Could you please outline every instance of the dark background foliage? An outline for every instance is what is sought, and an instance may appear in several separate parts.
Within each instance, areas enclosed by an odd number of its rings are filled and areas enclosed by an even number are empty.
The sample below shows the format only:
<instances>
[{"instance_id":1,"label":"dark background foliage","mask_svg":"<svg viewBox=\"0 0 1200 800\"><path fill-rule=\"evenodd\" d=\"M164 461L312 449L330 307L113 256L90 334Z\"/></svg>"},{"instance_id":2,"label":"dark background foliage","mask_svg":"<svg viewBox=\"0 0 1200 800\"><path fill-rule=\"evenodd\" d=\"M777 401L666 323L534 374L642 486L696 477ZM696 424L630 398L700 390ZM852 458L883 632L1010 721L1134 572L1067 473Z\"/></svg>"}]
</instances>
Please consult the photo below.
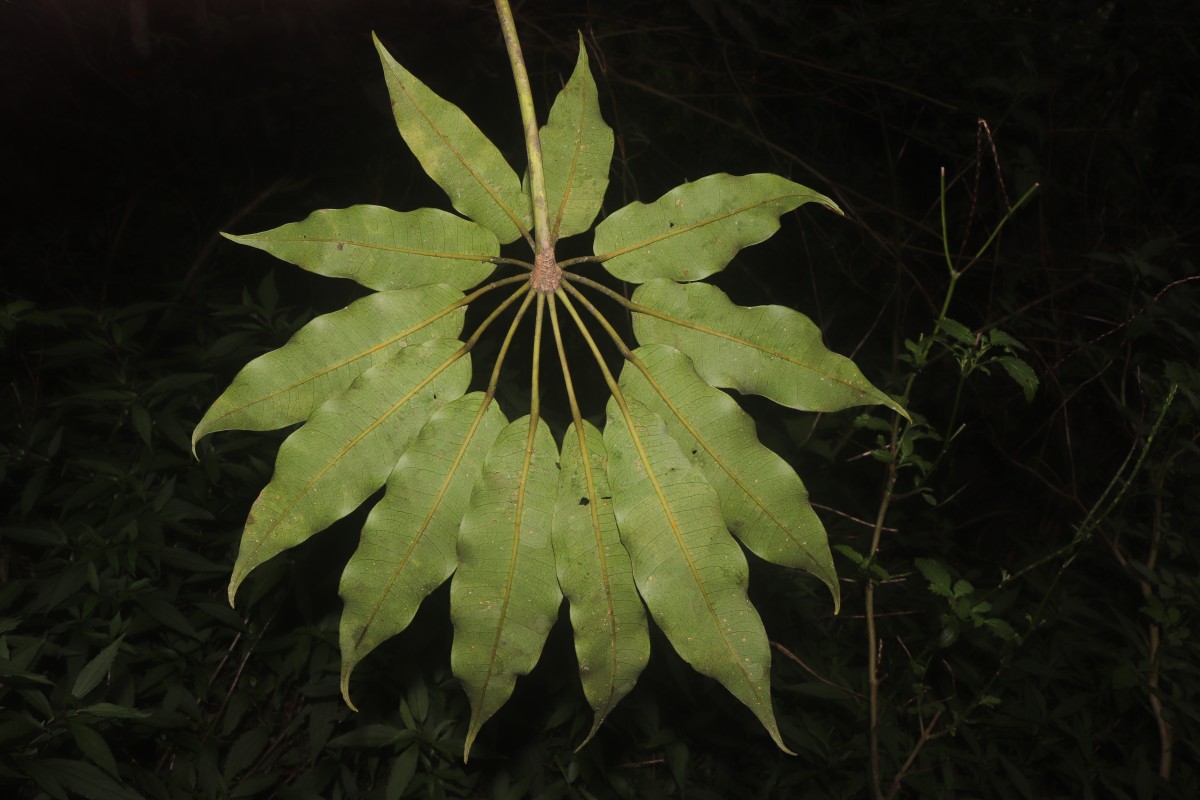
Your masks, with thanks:
<instances>
[{"instance_id":1,"label":"dark background foliage","mask_svg":"<svg viewBox=\"0 0 1200 800\"><path fill-rule=\"evenodd\" d=\"M836 197L848 217L795 213L772 241L748 250L716 281L745 305L780 301L804 312L880 386L909 397L919 424L895 444L889 417L872 410L812 418L745 397L765 440L799 468L836 545L846 601L837 617L812 579L755 563L752 592L777 650L773 687L782 728L797 757L778 754L753 719L656 641L651 668L591 745L572 752L590 722L564 625L551 637L542 664L483 733L469 767L460 763L467 705L448 669L447 594L435 593L410 630L369 658L355 675L356 715L337 697L337 575L357 530L351 519L258 571L231 611L223 595L245 511L269 475L278 435L221 434L190 453L190 428L243 362L280 344L311 315L337 309L357 292L220 240L218 230L261 231L321 208L371 202L401 209L446 205L396 135L369 32L375 30L403 64L469 113L518 165L524 163L513 93L490 3L365 0L16 0L0 5L0 57L7 206L0 223L0 351L6 380L0 406L0 785L22 797L866 797L1020 797L1196 797L1198 790L1197 514L1200 291L1196 263L1200 59L1195 4L972 0L968 2L527 2L514 4L542 113L573 65L578 30L587 41L617 150L606 212L712 172L775 171ZM1041 381L1031 401L997 357L1020 356ZM970 260L1034 181L1041 186L977 262ZM961 325L935 328L951 278L946 262L961 270L946 316ZM870 533L882 504L887 510L878 549Z\"/></svg>"}]
</instances>

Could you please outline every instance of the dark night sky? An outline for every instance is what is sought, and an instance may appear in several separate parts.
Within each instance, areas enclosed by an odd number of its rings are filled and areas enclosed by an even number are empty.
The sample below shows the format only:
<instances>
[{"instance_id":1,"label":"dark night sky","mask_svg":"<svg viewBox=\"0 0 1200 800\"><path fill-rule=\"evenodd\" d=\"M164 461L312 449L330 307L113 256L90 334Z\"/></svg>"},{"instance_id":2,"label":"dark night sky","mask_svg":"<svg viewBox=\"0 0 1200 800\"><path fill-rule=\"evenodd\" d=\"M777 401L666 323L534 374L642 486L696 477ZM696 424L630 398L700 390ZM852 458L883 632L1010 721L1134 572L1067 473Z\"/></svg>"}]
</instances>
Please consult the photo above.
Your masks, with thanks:
<instances>
[{"instance_id":1,"label":"dark night sky","mask_svg":"<svg viewBox=\"0 0 1200 800\"><path fill-rule=\"evenodd\" d=\"M491 3L482 0L12 0L0 5L0 81L5 119L0 135L8 209L0 226L0 291L34 299L85 303L136 297L146 288L220 271L236 249L214 239L217 230L259 230L301 217L316 207L372 202L402 209L446 203L407 154L388 113L386 92L369 35L373 29L403 64L469 113L519 167L523 164L514 98ZM719 39L698 12L706 3L681 2L669 15L619 3L515 3L536 94L543 105L573 61L576 30L583 29L621 76L650 85L651 92L614 80L596 63L606 116L630 148L642 200L706 171L776 171L828 192L847 187L866 208L928 203L949 130L961 139L960 168L974 153L975 116L990 116L1007 170L1043 180L1045 200L1091 203L1082 213L1117 230L1124 220L1104 216L1128 188L1110 182L1105 167L1139 170L1140 190L1185 191L1174 165L1185 152L1183 130L1161 118L1196 89L1185 65L1197 63L1176 38L1188 28L1181 12L1131 16L1124 31L1146 30L1140 41L1160 42L1161 48L1106 53L1104 37L1096 40L1095 68L1071 73L1053 57L1030 64L1027 53L1055 53L1046 43L1074 21L1036 18L987 50L988 31L949 23L932 30L921 3L896 12L867 3L854 8L865 22L842 42L835 7L811 6L812 35L771 25L769 2L749 26L726 25ZM962 87L937 86L938 70L978 57L979 80ZM804 47L831 47L849 64L862 52L861 75L828 71L816 50L806 66ZM1157 143L1162 163L1123 146L1136 124L1162 131L1133 144ZM676 101L723 110L730 127L681 112ZM1014 110L993 87L1025 80L1032 89ZM686 147L654 135L660 119L693 137ZM805 162L829 158L817 177L770 145L781 145ZM759 104L753 118L740 111L732 90L756 95ZM928 89L955 107L926 104L911 92ZM793 62L774 74L764 71L785 61L760 55L773 47ZM898 178L918 193L898 196L882 181ZM868 76L890 62L908 71ZM892 175L881 146L897 154ZM890 139L880 139L881 121L891 126ZM1087 94L1082 110L1070 104Z\"/></svg>"},{"instance_id":2,"label":"dark night sky","mask_svg":"<svg viewBox=\"0 0 1200 800\"><path fill-rule=\"evenodd\" d=\"M487 4L321 0L255 2L149 0L146 4L103 0L4 3L0 13L7 207L0 240L4 268L0 291L37 300L83 303L134 298L149 284L168 284L219 267L232 247L212 237L227 226L246 232L246 219L268 225L305 215L312 207L374 202L404 207L441 202L408 158L388 112L386 91L370 36L372 29L416 72L478 114L496 107L489 79L505 66ZM144 26L137 23L136 7L146 9Z\"/></svg>"}]
</instances>

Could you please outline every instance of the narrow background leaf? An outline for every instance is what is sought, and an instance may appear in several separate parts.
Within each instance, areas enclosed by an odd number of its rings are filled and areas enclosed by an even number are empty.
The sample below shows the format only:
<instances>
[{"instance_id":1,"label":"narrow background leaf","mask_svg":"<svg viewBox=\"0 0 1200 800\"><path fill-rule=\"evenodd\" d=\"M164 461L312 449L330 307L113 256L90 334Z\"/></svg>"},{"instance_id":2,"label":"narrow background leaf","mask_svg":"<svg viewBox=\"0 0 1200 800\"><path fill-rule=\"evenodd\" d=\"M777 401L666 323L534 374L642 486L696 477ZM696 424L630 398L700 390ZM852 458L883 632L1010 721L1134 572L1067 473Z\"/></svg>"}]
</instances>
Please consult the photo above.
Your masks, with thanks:
<instances>
[{"instance_id":1,"label":"narrow background leaf","mask_svg":"<svg viewBox=\"0 0 1200 800\"><path fill-rule=\"evenodd\" d=\"M111 750L103 737L96 729L77 720L70 720L67 724L73 738L81 753L110 775L116 778L120 777L118 767Z\"/></svg>"},{"instance_id":2,"label":"narrow background leaf","mask_svg":"<svg viewBox=\"0 0 1200 800\"><path fill-rule=\"evenodd\" d=\"M1009 376L1013 380L1020 386L1027 402L1032 403L1040 381L1033 369L1025 360L1015 356L999 356L996 360Z\"/></svg>"},{"instance_id":3,"label":"narrow background leaf","mask_svg":"<svg viewBox=\"0 0 1200 800\"><path fill-rule=\"evenodd\" d=\"M72 687L71 694L75 697L81 699L91 692L103 679L110 669L119 651L124 635L122 635L104 648L81 669Z\"/></svg>"},{"instance_id":4,"label":"narrow background leaf","mask_svg":"<svg viewBox=\"0 0 1200 800\"><path fill-rule=\"evenodd\" d=\"M58 758L47 758L32 762L26 768L42 787L48 791L53 787L61 787L70 792L91 800L141 800L143 796L138 792L119 783L98 768L83 761Z\"/></svg>"}]
</instances>

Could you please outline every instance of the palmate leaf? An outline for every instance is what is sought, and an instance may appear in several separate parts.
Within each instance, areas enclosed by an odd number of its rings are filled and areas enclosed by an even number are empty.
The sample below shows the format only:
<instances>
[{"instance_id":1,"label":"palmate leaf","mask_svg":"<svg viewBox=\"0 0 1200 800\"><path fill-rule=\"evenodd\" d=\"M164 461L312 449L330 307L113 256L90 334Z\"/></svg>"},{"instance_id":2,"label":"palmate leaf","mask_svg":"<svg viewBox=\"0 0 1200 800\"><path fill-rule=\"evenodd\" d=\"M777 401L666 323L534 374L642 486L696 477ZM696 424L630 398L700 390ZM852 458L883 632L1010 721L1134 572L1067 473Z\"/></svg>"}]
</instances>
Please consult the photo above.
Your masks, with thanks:
<instances>
[{"instance_id":1,"label":"palmate leaf","mask_svg":"<svg viewBox=\"0 0 1200 800\"><path fill-rule=\"evenodd\" d=\"M562 263L601 263L610 275L639 285L631 299L576 272L554 273L553 242L586 231L601 209L613 150L584 49L540 132L542 187L529 169L524 183L473 122L396 63L376 39L399 130L421 164L466 219L434 209L399 212L374 206L318 211L303 221L233 239L321 275L351 279L376 292L308 323L283 347L248 363L195 427L193 445L208 433L234 429L264 430L303 423L280 447L273 476L251 508L229 587L230 600L255 567L344 517L386 485L341 576L341 690L348 704L353 669L384 640L405 630L428 593L449 579L454 638L450 663L470 699L464 759L484 724L512 695L517 677L533 670L564 597L569 604L582 689L595 714L584 744L636 682L649 657L649 618L653 618L681 657L743 701L785 752L770 700L770 651L761 620L747 598L748 566L741 545L768 561L809 572L828 586L838 606L838 584L825 532L794 469L758 441L752 420L722 388L759 394L790 408L824 412L875 402L905 412L846 359L824 348L817 328L800 313L777 306L742 308L700 279L724 268L737 251L772 236L784 214L808 202L838 210L826 197L776 175L714 175L683 185L650 204L633 203L613 213L596 228L594 255ZM537 300L530 411L510 423L495 399L506 355L533 299ZM573 420L559 444L540 417L540 343L547 306ZM604 433L583 419L569 374L593 365L612 390ZM471 392L473 347L515 305L483 391ZM632 350L582 290L602 292L630 313L639 347ZM596 362L569 365L557 309L566 309ZM577 308L592 314L625 359L618 382ZM468 303L506 285L512 288L469 336L462 336ZM533 264L499 256L500 246L521 239L538 249ZM517 264L532 272L492 279L493 270ZM540 130L528 113L526 132Z\"/></svg>"}]
</instances>

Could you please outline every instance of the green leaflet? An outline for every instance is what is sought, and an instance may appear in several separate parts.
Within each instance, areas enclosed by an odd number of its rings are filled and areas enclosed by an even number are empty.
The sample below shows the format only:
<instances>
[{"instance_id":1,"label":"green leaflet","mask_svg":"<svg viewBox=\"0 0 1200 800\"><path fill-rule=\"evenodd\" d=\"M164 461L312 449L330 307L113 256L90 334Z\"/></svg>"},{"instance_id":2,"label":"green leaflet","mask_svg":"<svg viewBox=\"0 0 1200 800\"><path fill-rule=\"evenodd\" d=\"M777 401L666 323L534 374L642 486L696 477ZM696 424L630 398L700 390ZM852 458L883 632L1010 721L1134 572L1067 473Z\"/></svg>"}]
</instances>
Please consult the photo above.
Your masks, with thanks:
<instances>
[{"instance_id":1,"label":"green leaflet","mask_svg":"<svg viewBox=\"0 0 1200 800\"><path fill-rule=\"evenodd\" d=\"M462 395L470 378L469 355L457 357L462 343L445 338L402 349L396 356L362 373L346 392L322 405L312 417L280 446L274 475L251 508L229 587L231 604L241 582L253 569L271 557L302 542L358 507L369 495L382 486L409 442L438 407Z\"/></svg>"},{"instance_id":2,"label":"green leaflet","mask_svg":"<svg viewBox=\"0 0 1200 800\"><path fill-rule=\"evenodd\" d=\"M561 470L554 516L553 539L559 584L569 603L577 656L584 693L595 712L593 725L580 748L594 735L609 712L632 689L649 658L648 628L644 608L634 584L629 556L619 538L608 481L608 458L601 432L585 420L582 427L584 446L581 450L579 431L573 423L565 434L560 458Z\"/></svg>"},{"instance_id":3,"label":"green leaflet","mask_svg":"<svg viewBox=\"0 0 1200 800\"><path fill-rule=\"evenodd\" d=\"M548 633L557 616L562 597L557 581L551 538L553 507L558 483L557 448L546 424L526 416L514 421L502 430L486 458L483 474L473 492L459 531L458 546L459 566L451 584L451 614L455 631L450 663L470 699L472 713L464 748L464 761L481 727L511 696L517 676L528 673L536 664Z\"/></svg>"},{"instance_id":4,"label":"green leaflet","mask_svg":"<svg viewBox=\"0 0 1200 800\"><path fill-rule=\"evenodd\" d=\"M193 432L192 445L205 435L224 430L271 430L306 420L324 401L341 393L365 370L390 358L403 347L436 338L455 338L461 333L465 308L447 309L463 298L462 293L447 286L434 284L417 288L376 293L354 302L342 310L317 317L300 329L284 346L255 359L241 369L225 392L214 402Z\"/></svg>"},{"instance_id":5,"label":"green leaflet","mask_svg":"<svg viewBox=\"0 0 1200 800\"><path fill-rule=\"evenodd\" d=\"M997 356L996 360L1009 376L1013 380L1020 386L1027 402L1032 403L1039 384L1037 376L1032 367L1024 360L1015 356Z\"/></svg>"},{"instance_id":6,"label":"green leaflet","mask_svg":"<svg viewBox=\"0 0 1200 800\"><path fill-rule=\"evenodd\" d=\"M110 777L95 766L81 760L57 758L40 758L32 761L24 768L46 794L55 797L69 797L68 792L87 798L107 798L111 800L144 800L143 795L125 784Z\"/></svg>"},{"instance_id":7,"label":"green leaflet","mask_svg":"<svg viewBox=\"0 0 1200 800\"><path fill-rule=\"evenodd\" d=\"M111 749L105 740L104 736L93 727L82 722L77 718L68 718L67 726L80 752L91 761L99 766L109 775L120 780L120 770ZM121 788L118 784L116 788Z\"/></svg>"},{"instance_id":8,"label":"green leaflet","mask_svg":"<svg viewBox=\"0 0 1200 800\"><path fill-rule=\"evenodd\" d=\"M773 563L806 570L821 579L831 589L836 609L840 603L840 590L825 530L807 500L808 494L799 477L785 461L759 442L753 421L729 395L706 384L695 371L691 359L673 348L662 345L646 345L633 352L637 360L647 369L666 401L634 363L626 363L619 382L627 397L635 398L663 419L669 433L689 461L699 469L718 495L726 525L754 554Z\"/></svg>"},{"instance_id":9,"label":"green leaflet","mask_svg":"<svg viewBox=\"0 0 1200 800\"><path fill-rule=\"evenodd\" d=\"M547 123L540 131L549 215L551 219L552 240L584 232L589 229L601 206L608 183L608 175L614 144L613 132L603 121L598 103L596 86L589 69L587 55L581 36L578 61L573 74L554 102ZM524 186L528 190L528 173Z\"/></svg>"},{"instance_id":10,"label":"green leaflet","mask_svg":"<svg viewBox=\"0 0 1200 800\"><path fill-rule=\"evenodd\" d=\"M119 653L125 634L121 634L111 643L104 648L79 670L70 693L77 699L82 699L98 686L111 669L114 661Z\"/></svg>"},{"instance_id":11,"label":"green leaflet","mask_svg":"<svg viewBox=\"0 0 1200 800\"><path fill-rule=\"evenodd\" d=\"M317 210L301 221L256 234L222 236L238 243L261 249L304 269L324 276L347 278L374 290L388 290L439 283L466 290L486 279L495 268L487 259L499 254L499 242L489 229L434 208L402 213L378 206L359 205L348 208Z\"/></svg>"},{"instance_id":12,"label":"green leaflet","mask_svg":"<svg viewBox=\"0 0 1200 800\"><path fill-rule=\"evenodd\" d=\"M803 186L769 173L740 176L717 173L677 187L650 204L634 202L610 215L596 227L594 251L609 273L626 282L641 283L660 277L681 281L697 281L723 269L741 248L762 242L779 229L779 216L807 202L817 202L840 213L833 201Z\"/></svg>"},{"instance_id":13,"label":"green leaflet","mask_svg":"<svg viewBox=\"0 0 1200 800\"><path fill-rule=\"evenodd\" d=\"M509 243L523 236L528 238L532 226L530 197L522 189L520 179L495 146L458 107L444 100L397 63L373 34L373 38L383 65L396 122L402 136L427 173L447 194L456 210L493 232L501 243Z\"/></svg>"},{"instance_id":14,"label":"green leaflet","mask_svg":"<svg viewBox=\"0 0 1200 800\"><path fill-rule=\"evenodd\" d=\"M633 293L634 310L633 325L638 342L667 344L690 356L699 375L712 386L735 389L744 394L760 394L782 405L805 411L836 411L858 405L881 403L907 417L901 406L869 382L850 360L824 348L818 328L805 316L789 308L775 305L748 307L734 305L720 289L704 283L682 284L660 279L645 283Z\"/></svg>"},{"instance_id":15,"label":"green leaflet","mask_svg":"<svg viewBox=\"0 0 1200 800\"><path fill-rule=\"evenodd\" d=\"M787 753L772 712L769 681L770 649L763 625L747 596L748 566L741 549L725 528L717 495L700 472L687 460L661 418L633 397L626 400L630 421L615 397L609 401L604 439L609 453L609 477L620 536L631 558L637 587L650 612L677 652L696 670L719 681L756 715L778 746Z\"/></svg>"},{"instance_id":16,"label":"green leaflet","mask_svg":"<svg viewBox=\"0 0 1200 800\"><path fill-rule=\"evenodd\" d=\"M493 401L480 413L484 394L477 392L463 396L435 411L390 474L385 495L369 514L357 548L342 574L340 591L344 604L340 625L340 645L342 656L342 693L350 706L348 682L355 665L378 645L407 627L423 599L452 574L457 564L456 548L459 524L468 503L470 492L482 471L484 457L507 421Z\"/></svg>"}]
</instances>

